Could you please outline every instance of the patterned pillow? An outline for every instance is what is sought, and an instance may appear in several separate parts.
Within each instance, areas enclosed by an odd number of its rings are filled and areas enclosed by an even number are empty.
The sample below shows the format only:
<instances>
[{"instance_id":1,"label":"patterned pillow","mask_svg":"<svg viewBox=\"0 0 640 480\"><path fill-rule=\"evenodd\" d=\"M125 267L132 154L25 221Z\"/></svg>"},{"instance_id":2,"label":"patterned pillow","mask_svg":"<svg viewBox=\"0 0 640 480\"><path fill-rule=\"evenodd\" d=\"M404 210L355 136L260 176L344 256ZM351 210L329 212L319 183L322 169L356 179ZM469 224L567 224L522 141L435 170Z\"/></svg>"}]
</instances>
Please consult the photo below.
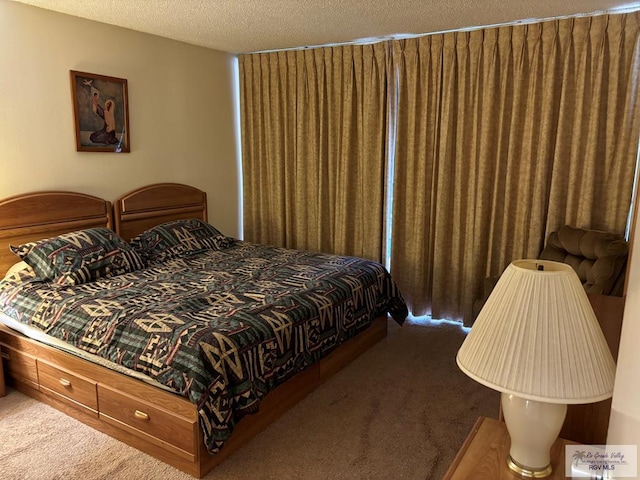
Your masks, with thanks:
<instances>
[{"instance_id":1,"label":"patterned pillow","mask_svg":"<svg viewBox=\"0 0 640 480\"><path fill-rule=\"evenodd\" d=\"M11 251L27 264L33 268L37 276L42 280L53 280L56 275L56 271L52 262L38 249L34 250L34 254L30 255L31 252L37 244L37 242L30 242L16 247L12 245L10 247Z\"/></svg>"},{"instance_id":2,"label":"patterned pillow","mask_svg":"<svg viewBox=\"0 0 640 480\"><path fill-rule=\"evenodd\" d=\"M32 267L40 279L49 280L61 285L76 285L89 282L101 278L113 276L134 271L144 267L144 263L136 252L121 238L114 232L107 228L93 228L65 234L55 237L25 244L18 247L11 246L11 250L19 257Z\"/></svg>"},{"instance_id":3,"label":"patterned pillow","mask_svg":"<svg viewBox=\"0 0 640 480\"><path fill-rule=\"evenodd\" d=\"M40 281L40 280L35 273L34 269L24 261L19 261L10 268L4 276L4 280L11 279L14 281L27 281L29 280Z\"/></svg>"},{"instance_id":4,"label":"patterned pillow","mask_svg":"<svg viewBox=\"0 0 640 480\"><path fill-rule=\"evenodd\" d=\"M197 219L180 219L161 224L146 231L131 240L131 245L148 265L160 263L173 258L182 257L208 250L219 250L227 248L234 244L234 240L223 235L212 225Z\"/></svg>"}]
</instances>

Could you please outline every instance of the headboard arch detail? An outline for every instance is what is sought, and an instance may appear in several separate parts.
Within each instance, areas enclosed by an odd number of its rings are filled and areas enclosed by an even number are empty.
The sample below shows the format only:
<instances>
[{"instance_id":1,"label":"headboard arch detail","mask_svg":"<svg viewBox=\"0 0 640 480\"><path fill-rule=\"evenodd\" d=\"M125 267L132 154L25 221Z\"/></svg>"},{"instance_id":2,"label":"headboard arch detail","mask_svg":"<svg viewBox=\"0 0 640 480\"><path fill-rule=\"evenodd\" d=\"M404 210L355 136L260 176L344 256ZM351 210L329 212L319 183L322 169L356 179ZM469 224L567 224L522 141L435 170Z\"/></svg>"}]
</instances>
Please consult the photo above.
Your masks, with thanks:
<instances>
[{"instance_id":1,"label":"headboard arch detail","mask_svg":"<svg viewBox=\"0 0 640 480\"><path fill-rule=\"evenodd\" d=\"M109 201L90 195L76 192L62 191L42 191L13 196L0 201L0 276L4 275L9 268L19 260L9 249L10 245L17 245L87 228L102 227L113 228L113 211Z\"/></svg>"},{"instance_id":2,"label":"headboard arch detail","mask_svg":"<svg viewBox=\"0 0 640 480\"><path fill-rule=\"evenodd\" d=\"M167 221L185 218L197 218L207 222L207 201L205 192L195 187L177 183L158 183L139 188L126 194L114 201L115 225L115 231L123 238L128 241L149 228Z\"/></svg>"}]
</instances>

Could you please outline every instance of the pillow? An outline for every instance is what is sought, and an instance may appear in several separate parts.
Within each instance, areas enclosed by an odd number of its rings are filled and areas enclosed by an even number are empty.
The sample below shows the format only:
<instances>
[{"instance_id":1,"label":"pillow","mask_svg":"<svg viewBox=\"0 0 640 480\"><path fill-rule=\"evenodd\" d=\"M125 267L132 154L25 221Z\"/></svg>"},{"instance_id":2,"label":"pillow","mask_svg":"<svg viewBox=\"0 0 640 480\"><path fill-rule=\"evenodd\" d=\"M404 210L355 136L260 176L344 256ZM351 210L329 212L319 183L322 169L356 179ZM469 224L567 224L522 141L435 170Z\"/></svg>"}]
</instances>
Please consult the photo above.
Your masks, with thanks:
<instances>
[{"instance_id":1,"label":"pillow","mask_svg":"<svg viewBox=\"0 0 640 480\"><path fill-rule=\"evenodd\" d=\"M19 271L32 268L25 261L21 261L16 263L11 267L10 267L5 276L8 276L13 274Z\"/></svg>"},{"instance_id":2,"label":"pillow","mask_svg":"<svg viewBox=\"0 0 640 480\"><path fill-rule=\"evenodd\" d=\"M136 252L121 238L114 232L107 228L93 228L65 234L55 237L25 244L17 247L11 246L11 250L19 257L33 268L39 278L43 280L49 280L61 285L76 285L89 282L101 278L114 276L144 268L144 263Z\"/></svg>"},{"instance_id":3,"label":"pillow","mask_svg":"<svg viewBox=\"0 0 640 480\"><path fill-rule=\"evenodd\" d=\"M26 263L33 268L39 278L43 280L53 280L56 275L56 271L51 261L46 256L42 256L40 251L36 249L32 255L30 255L31 252L37 244L37 242L32 242L24 244L17 247L10 245L11 251Z\"/></svg>"},{"instance_id":4,"label":"pillow","mask_svg":"<svg viewBox=\"0 0 640 480\"><path fill-rule=\"evenodd\" d=\"M167 222L152 228L132 239L131 244L135 250L148 265L160 263L173 258L182 257L208 250L220 250L233 245L234 240L223 235L213 226L198 219L181 219Z\"/></svg>"},{"instance_id":5,"label":"pillow","mask_svg":"<svg viewBox=\"0 0 640 480\"><path fill-rule=\"evenodd\" d=\"M32 280L39 281L39 279L35 273L32 267L25 262L21 261L15 264L9 268L3 279L3 280L22 281Z\"/></svg>"}]
</instances>

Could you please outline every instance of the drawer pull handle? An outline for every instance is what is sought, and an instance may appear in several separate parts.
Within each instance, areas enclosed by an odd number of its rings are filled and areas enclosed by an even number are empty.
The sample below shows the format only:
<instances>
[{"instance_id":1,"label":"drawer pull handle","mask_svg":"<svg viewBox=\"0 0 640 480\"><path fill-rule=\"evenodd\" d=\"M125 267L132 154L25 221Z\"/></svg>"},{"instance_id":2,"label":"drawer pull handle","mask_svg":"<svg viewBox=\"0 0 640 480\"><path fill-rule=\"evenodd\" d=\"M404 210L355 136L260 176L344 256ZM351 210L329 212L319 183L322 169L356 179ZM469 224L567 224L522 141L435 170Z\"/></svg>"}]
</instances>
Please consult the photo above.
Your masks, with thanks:
<instances>
[{"instance_id":1,"label":"drawer pull handle","mask_svg":"<svg viewBox=\"0 0 640 480\"><path fill-rule=\"evenodd\" d=\"M5 359L10 360L10 354L7 352L1 352L0 356Z\"/></svg>"},{"instance_id":2,"label":"drawer pull handle","mask_svg":"<svg viewBox=\"0 0 640 480\"><path fill-rule=\"evenodd\" d=\"M148 421L150 417L149 416L148 414L139 410L136 410L134 414L136 418L140 419L144 421Z\"/></svg>"},{"instance_id":3,"label":"drawer pull handle","mask_svg":"<svg viewBox=\"0 0 640 480\"><path fill-rule=\"evenodd\" d=\"M63 387L67 388L71 386L71 382L68 380L64 378L60 378L59 381L59 382Z\"/></svg>"}]
</instances>

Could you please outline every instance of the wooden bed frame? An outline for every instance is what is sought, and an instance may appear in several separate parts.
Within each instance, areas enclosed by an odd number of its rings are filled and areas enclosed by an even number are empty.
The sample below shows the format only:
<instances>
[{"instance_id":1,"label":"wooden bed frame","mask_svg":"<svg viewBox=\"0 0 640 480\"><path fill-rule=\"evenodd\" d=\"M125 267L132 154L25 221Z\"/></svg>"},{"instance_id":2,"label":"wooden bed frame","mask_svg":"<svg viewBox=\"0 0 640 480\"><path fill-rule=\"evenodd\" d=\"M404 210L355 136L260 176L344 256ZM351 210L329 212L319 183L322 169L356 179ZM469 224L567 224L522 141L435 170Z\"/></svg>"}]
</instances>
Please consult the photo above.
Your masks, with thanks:
<instances>
[{"instance_id":1,"label":"wooden bed frame","mask_svg":"<svg viewBox=\"0 0 640 480\"><path fill-rule=\"evenodd\" d=\"M115 231L123 238L128 241L137 235L154 226L172 220L190 218L197 218L207 222L207 204L206 193L196 188L185 185L173 183L161 183L140 188L123 196L114 202L115 218Z\"/></svg>"},{"instance_id":2,"label":"wooden bed frame","mask_svg":"<svg viewBox=\"0 0 640 480\"><path fill-rule=\"evenodd\" d=\"M259 412L241 420L229 440L218 454L212 456L206 451L195 405L184 398L26 337L0 324L0 351L9 383L25 394L46 403L91 426L196 477L200 478L264 429L326 380L387 335L387 316L376 319L370 328L339 347L329 355L270 392L261 402ZM8 250L8 246L53 236L78 229L101 226L113 227L114 221L110 202L92 196L70 192L41 192L12 197L0 203L0 273L4 274L17 260ZM143 187L124 196L114 202L116 231L127 240L151 226L176 218L198 218L207 221L206 193L189 186L169 183Z\"/></svg>"},{"instance_id":3,"label":"wooden bed frame","mask_svg":"<svg viewBox=\"0 0 640 480\"><path fill-rule=\"evenodd\" d=\"M113 214L110 202L93 196L73 192L45 191L15 196L0 201L0 275L4 275L9 268L19 260L8 248L11 244L16 246L27 242L55 236L71 231L95 227L106 227L113 228Z\"/></svg>"}]
</instances>

